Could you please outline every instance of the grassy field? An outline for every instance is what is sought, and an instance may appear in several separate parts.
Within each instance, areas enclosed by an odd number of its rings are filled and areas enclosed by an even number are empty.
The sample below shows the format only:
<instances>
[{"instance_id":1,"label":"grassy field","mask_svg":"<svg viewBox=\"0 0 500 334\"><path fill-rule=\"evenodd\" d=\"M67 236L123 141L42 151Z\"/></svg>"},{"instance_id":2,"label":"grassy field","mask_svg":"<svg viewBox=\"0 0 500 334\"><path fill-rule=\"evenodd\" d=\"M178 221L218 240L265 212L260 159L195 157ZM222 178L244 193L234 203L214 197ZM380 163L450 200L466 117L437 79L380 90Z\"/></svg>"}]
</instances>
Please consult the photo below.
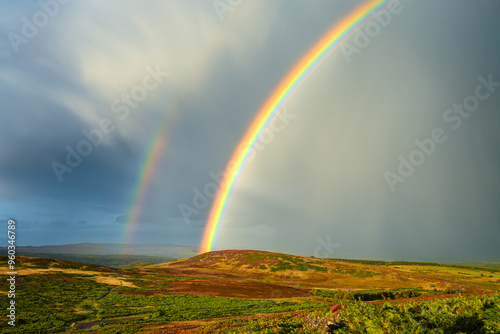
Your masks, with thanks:
<instances>
[{"instance_id":1,"label":"grassy field","mask_svg":"<svg viewBox=\"0 0 500 334\"><path fill-rule=\"evenodd\" d=\"M141 264L146 264L161 263L173 260L173 258L158 256L130 255L115 254L105 255L89 255L77 254L55 253L44 253L22 252L18 252L17 255L51 259L56 259L91 264L115 268L119 268L136 267Z\"/></svg>"},{"instance_id":2,"label":"grassy field","mask_svg":"<svg viewBox=\"0 0 500 334\"><path fill-rule=\"evenodd\" d=\"M204 254L193 258L158 264L139 263L126 269L118 269L67 261L19 256L16 266L16 327L8 325L7 312L0 313L0 333L181 333L320 333L328 318L331 305L342 305L340 315L345 325L338 333L500 333L500 273L478 268L435 265L382 263L378 265L334 260L319 259L256 251L222 251ZM0 285L0 294L4 295L4 309L7 308L9 284ZM2 272L6 272L7 257L0 257ZM9 277L3 274L1 278L4 283Z\"/></svg>"}]
</instances>

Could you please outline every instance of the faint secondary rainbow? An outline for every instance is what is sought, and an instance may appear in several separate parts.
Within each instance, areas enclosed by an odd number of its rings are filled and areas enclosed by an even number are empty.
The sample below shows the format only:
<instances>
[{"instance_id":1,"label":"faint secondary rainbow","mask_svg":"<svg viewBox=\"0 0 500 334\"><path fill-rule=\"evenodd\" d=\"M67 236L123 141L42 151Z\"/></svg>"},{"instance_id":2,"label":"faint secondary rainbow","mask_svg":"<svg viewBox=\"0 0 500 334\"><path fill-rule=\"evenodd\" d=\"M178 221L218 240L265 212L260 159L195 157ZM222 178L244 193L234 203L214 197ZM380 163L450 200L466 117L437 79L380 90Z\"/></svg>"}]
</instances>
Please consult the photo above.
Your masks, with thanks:
<instances>
[{"instance_id":1,"label":"faint secondary rainbow","mask_svg":"<svg viewBox=\"0 0 500 334\"><path fill-rule=\"evenodd\" d=\"M121 253L126 253L127 245L131 243L136 231L136 227L142 211L142 207L154 174L159 162L161 156L165 149L168 135L169 121L168 112L164 117L163 121L158 124L144 154L144 158L142 160L142 165L140 166L136 183L133 189L129 206L129 210L126 215L121 245L122 245Z\"/></svg>"},{"instance_id":2,"label":"faint secondary rainbow","mask_svg":"<svg viewBox=\"0 0 500 334\"><path fill-rule=\"evenodd\" d=\"M226 168L226 175L214 200L201 243L200 252L207 252L213 249L224 214L235 186L247 162L252 147L275 114L284 105L307 78L325 59L356 31L356 28L365 24L371 19L371 14L376 11L388 6L397 0L371 0L365 2L345 17L322 37L301 59L292 69L281 82L259 111L244 135Z\"/></svg>"},{"instance_id":3,"label":"faint secondary rainbow","mask_svg":"<svg viewBox=\"0 0 500 334\"><path fill-rule=\"evenodd\" d=\"M176 93L166 97L167 101L172 101L165 114L164 119L156 128L148 144L142 159L139 160L141 164L127 204L127 210L123 229L121 232L119 244L121 246L120 253L126 252L126 245L132 242L137 230L137 226L140 219L146 197L150 187L153 176L156 173L162 153L166 146L169 126L174 120L177 115L179 106L179 100L182 96L177 91ZM203 51L199 53L193 61L190 61L191 67L191 71L185 81L185 87L192 89L200 82L200 78L204 76L202 73L206 67L207 59L213 57L217 50L224 46L224 30L219 30L218 34L204 46ZM229 17L225 24L226 29L231 29L236 22L234 17Z\"/></svg>"}]
</instances>

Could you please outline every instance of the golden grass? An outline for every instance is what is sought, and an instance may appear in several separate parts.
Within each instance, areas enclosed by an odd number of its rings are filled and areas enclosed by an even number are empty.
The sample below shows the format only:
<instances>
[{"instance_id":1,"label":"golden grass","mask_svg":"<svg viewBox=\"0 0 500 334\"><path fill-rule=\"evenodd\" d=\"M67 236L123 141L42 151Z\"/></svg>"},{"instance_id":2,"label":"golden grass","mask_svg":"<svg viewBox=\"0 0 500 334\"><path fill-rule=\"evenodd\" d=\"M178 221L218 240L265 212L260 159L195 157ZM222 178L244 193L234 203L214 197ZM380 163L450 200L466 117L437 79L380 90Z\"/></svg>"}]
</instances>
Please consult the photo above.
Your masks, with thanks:
<instances>
[{"instance_id":1,"label":"golden grass","mask_svg":"<svg viewBox=\"0 0 500 334\"><path fill-rule=\"evenodd\" d=\"M94 275L86 278L91 279L99 283L137 288L133 283L125 281L126 277L120 277L109 274L103 274L102 272L87 270L59 268L50 268L46 269L36 268L38 269L30 268L24 268L16 270L17 276L21 276L36 275L52 273L62 272L66 274L89 275ZM7 272L8 271L7 267L0 267L3 272Z\"/></svg>"},{"instance_id":2,"label":"golden grass","mask_svg":"<svg viewBox=\"0 0 500 334\"><path fill-rule=\"evenodd\" d=\"M485 288L493 290L500 290L500 282L495 281L500 277L500 273L493 273L479 269L460 268L441 266L429 266L407 265L398 265L396 266L391 266L391 268L409 273L420 274L430 276L439 280L445 280L456 284L465 285L470 288L476 288L483 289ZM441 288L437 284L434 288Z\"/></svg>"},{"instance_id":3,"label":"golden grass","mask_svg":"<svg viewBox=\"0 0 500 334\"><path fill-rule=\"evenodd\" d=\"M288 270L273 271L258 269L259 263L250 265L246 263L238 263L238 261L219 261L212 261L208 259L203 267L191 267L188 261L182 260L159 265L153 265L148 268L159 267L170 268L202 276L206 275L222 277L237 277L244 280L262 280L282 284L312 288L324 288L358 290L370 289L411 288L416 288L420 287L428 290L452 288L456 289L463 288L460 283L445 273L434 275L422 272L418 266L408 267L399 266L395 268L320 259L314 259L317 264L327 269L327 271L316 271L311 269L306 271ZM430 267L431 270L442 267ZM308 257L303 259L310 260Z\"/></svg>"},{"instance_id":4,"label":"golden grass","mask_svg":"<svg viewBox=\"0 0 500 334\"><path fill-rule=\"evenodd\" d=\"M96 276L91 278L97 281L95 282L111 285L117 285L129 287L133 287L138 288L134 284L130 282L124 281L124 278L112 276Z\"/></svg>"}]
</instances>

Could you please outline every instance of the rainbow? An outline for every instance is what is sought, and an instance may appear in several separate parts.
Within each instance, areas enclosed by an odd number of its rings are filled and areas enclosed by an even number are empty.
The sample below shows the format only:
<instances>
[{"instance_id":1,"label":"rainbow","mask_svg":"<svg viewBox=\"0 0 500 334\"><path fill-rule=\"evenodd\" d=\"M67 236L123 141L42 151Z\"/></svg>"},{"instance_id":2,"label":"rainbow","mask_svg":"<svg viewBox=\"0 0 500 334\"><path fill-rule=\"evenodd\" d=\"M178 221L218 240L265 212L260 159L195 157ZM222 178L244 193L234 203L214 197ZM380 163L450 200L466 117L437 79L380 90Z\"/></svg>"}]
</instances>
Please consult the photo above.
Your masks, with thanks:
<instances>
[{"instance_id":1,"label":"rainbow","mask_svg":"<svg viewBox=\"0 0 500 334\"><path fill-rule=\"evenodd\" d=\"M277 113L317 67L336 49L355 32L357 28L364 25L372 18L371 14L388 6L397 0L369 0L362 4L345 17L322 37L301 59L292 69L281 82L259 111L244 135L226 168L226 173L219 190L214 200L201 243L200 252L208 252L213 249L224 214L238 180L247 163L252 147L270 122Z\"/></svg>"},{"instance_id":2,"label":"rainbow","mask_svg":"<svg viewBox=\"0 0 500 334\"><path fill-rule=\"evenodd\" d=\"M128 244L132 243L137 230L137 226L139 222L148 191L159 164L160 159L166 146L170 124L174 122L179 110L179 99L182 97L177 93L169 95L166 99L171 101L172 105L167 108L163 121L159 121L148 144L139 165L136 180L131 190L130 197L127 202L127 210L125 214L126 219L123 230L120 236L118 245L120 253L126 253ZM196 85L206 68L206 59L212 57L216 50L223 46L224 38L224 30L221 29L215 37L203 49L192 62L192 72L187 77L185 86L191 89ZM226 28L230 30L236 22L234 16L229 15L227 20L224 24Z\"/></svg>"},{"instance_id":3,"label":"rainbow","mask_svg":"<svg viewBox=\"0 0 500 334\"><path fill-rule=\"evenodd\" d=\"M147 145L139 166L135 182L133 186L127 202L124 227L119 239L119 251L124 254L127 250L126 245L132 243L137 230L137 226L139 222L143 208L152 179L158 167L159 162L166 144L169 126L177 115L179 110L179 99L183 96L178 93L168 95L166 99L173 103L169 107L164 115L164 120L158 122L158 126L154 129L153 134ZM211 57L216 50L224 45L223 30L220 30L210 43L209 42L191 63L192 69L187 78L185 86L191 89L200 81L201 74L206 70L206 59ZM229 29L236 23L234 16L229 15L228 19L225 23L226 28Z\"/></svg>"},{"instance_id":4,"label":"rainbow","mask_svg":"<svg viewBox=\"0 0 500 334\"><path fill-rule=\"evenodd\" d=\"M143 161L140 166L136 183L131 194L131 198L128 212L126 215L125 228L120 242L122 255L123 254L127 253L127 245L131 244L133 240L132 239L135 234L137 225L142 211L143 204L145 200L147 192L152 180L156 169L159 163L160 158L166 147L166 143L169 130L169 115L167 112L164 116L163 122L159 122L153 136L150 141L144 154L144 158L139 161Z\"/></svg>"}]
</instances>

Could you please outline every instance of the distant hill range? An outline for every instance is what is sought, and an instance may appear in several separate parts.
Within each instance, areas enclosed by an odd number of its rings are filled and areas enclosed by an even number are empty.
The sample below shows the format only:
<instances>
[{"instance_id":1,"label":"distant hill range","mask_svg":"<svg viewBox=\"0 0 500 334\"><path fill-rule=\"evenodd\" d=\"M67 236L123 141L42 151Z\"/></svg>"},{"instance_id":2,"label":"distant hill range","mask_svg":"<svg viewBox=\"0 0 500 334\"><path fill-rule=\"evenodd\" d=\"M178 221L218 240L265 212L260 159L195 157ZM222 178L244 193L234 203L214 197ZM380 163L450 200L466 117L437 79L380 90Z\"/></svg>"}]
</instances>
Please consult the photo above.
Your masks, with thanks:
<instances>
[{"instance_id":1,"label":"distant hill range","mask_svg":"<svg viewBox=\"0 0 500 334\"><path fill-rule=\"evenodd\" d=\"M23 252L18 253L18 255L27 256L34 258L39 258L77 262L83 264L89 264L111 268L123 268L121 269L134 268L149 265L156 263L161 263L176 260L172 258L160 256L131 255L123 254L94 255L62 253L45 253Z\"/></svg>"},{"instance_id":2,"label":"distant hill range","mask_svg":"<svg viewBox=\"0 0 500 334\"><path fill-rule=\"evenodd\" d=\"M16 253L30 255L27 253L46 253L73 254L96 255L110 255L123 254L132 255L155 256L165 257L175 259L192 257L198 254L198 247L184 246L173 244L130 244L126 245L116 244L94 243L79 243L77 244L57 245L35 246L20 246L16 247ZM6 247L2 247L0 251L6 255Z\"/></svg>"},{"instance_id":3,"label":"distant hill range","mask_svg":"<svg viewBox=\"0 0 500 334\"><path fill-rule=\"evenodd\" d=\"M489 268L500 269L500 262L460 262L462 263L457 263L457 265L469 266L473 267L484 268Z\"/></svg>"}]
</instances>

